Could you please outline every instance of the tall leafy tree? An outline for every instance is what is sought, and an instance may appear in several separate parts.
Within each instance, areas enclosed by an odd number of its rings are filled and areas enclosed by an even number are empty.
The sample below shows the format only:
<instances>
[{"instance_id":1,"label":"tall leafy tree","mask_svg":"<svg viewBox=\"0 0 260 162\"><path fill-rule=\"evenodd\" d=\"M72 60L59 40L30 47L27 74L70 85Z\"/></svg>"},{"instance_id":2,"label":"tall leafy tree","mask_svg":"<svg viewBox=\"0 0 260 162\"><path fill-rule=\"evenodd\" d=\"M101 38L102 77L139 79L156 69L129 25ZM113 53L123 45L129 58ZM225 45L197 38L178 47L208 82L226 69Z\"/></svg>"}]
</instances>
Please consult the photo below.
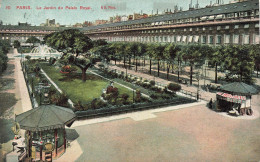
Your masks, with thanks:
<instances>
[{"instance_id":1,"label":"tall leafy tree","mask_svg":"<svg viewBox=\"0 0 260 162\"><path fill-rule=\"evenodd\" d=\"M86 57L81 56L79 57L75 57L77 56L70 54L68 54L62 58L64 61L70 63L68 64L73 64L80 68L82 72L82 81L85 82L87 78L86 77L86 72L88 68L95 64L96 60L95 57L90 56Z\"/></svg>"},{"instance_id":2,"label":"tall leafy tree","mask_svg":"<svg viewBox=\"0 0 260 162\"><path fill-rule=\"evenodd\" d=\"M44 39L47 45L55 49L60 52L64 53L65 55L68 53L76 54L76 56L79 56L80 54L88 52L88 50L92 48L93 46L91 39L90 39L83 33L76 29L69 29L61 32L58 32L50 34L44 37Z\"/></svg>"},{"instance_id":3,"label":"tall leafy tree","mask_svg":"<svg viewBox=\"0 0 260 162\"><path fill-rule=\"evenodd\" d=\"M26 41L26 43L32 43L33 44L33 48L34 47L36 43L40 43L41 41L37 38L34 36L29 37Z\"/></svg>"},{"instance_id":4,"label":"tall leafy tree","mask_svg":"<svg viewBox=\"0 0 260 162\"><path fill-rule=\"evenodd\" d=\"M155 60L156 58L157 62L158 74L157 74L159 78L160 68L160 61L163 60L164 60L163 51L164 53L165 45L160 44L156 44L154 48L153 56Z\"/></svg>"},{"instance_id":5,"label":"tall leafy tree","mask_svg":"<svg viewBox=\"0 0 260 162\"><path fill-rule=\"evenodd\" d=\"M201 55L200 50L201 46L199 45L192 44L190 45L185 46L185 48L183 48L184 56L183 54L183 59L189 62L190 66L190 85L192 85L193 73L193 68L195 64L196 63L201 61Z\"/></svg>"},{"instance_id":6,"label":"tall leafy tree","mask_svg":"<svg viewBox=\"0 0 260 162\"><path fill-rule=\"evenodd\" d=\"M177 74L178 78L178 82L180 79L180 72L182 67L183 53L184 55L182 48L182 46L181 45L177 45L176 48L177 48L176 57L178 65L178 70Z\"/></svg>"},{"instance_id":7,"label":"tall leafy tree","mask_svg":"<svg viewBox=\"0 0 260 162\"><path fill-rule=\"evenodd\" d=\"M214 50L209 57L210 63L214 65L215 67L215 83L219 82L218 81L218 66L224 61L225 55L225 50L224 52L225 47L223 46L217 46L219 47L215 47Z\"/></svg>"},{"instance_id":8,"label":"tall leafy tree","mask_svg":"<svg viewBox=\"0 0 260 162\"><path fill-rule=\"evenodd\" d=\"M8 59L7 54L10 48L10 42L5 40L0 40L0 75L5 69L6 71Z\"/></svg>"},{"instance_id":9,"label":"tall leafy tree","mask_svg":"<svg viewBox=\"0 0 260 162\"><path fill-rule=\"evenodd\" d=\"M253 54L249 52L249 46L243 45L228 45L230 46L226 46L225 51L226 56L225 59L225 66L228 71L229 69L229 75L233 76L234 75L238 75L240 81L243 81L251 84L253 80L252 78L252 74L254 67L254 58Z\"/></svg>"},{"instance_id":10,"label":"tall leafy tree","mask_svg":"<svg viewBox=\"0 0 260 162\"><path fill-rule=\"evenodd\" d=\"M174 61L177 56L178 51L180 50L177 45L176 45L172 43L171 44L167 44L163 52L163 55L167 63L167 79L169 79L169 75L170 65L173 65L174 63Z\"/></svg>"},{"instance_id":11,"label":"tall leafy tree","mask_svg":"<svg viewBox=\"0 0 260 162\"><path fill-rule=\"evenodd\" d=\"M152 64L152 59L154 54L154 50L155 44L152 43L147 45L147 50L146 54L148 55L149 59L149 74L151 74Z\"/></svg>"},{"instance_id":12,"label":"tall leafy tree","mask_svg":"<svg viewBox=\"0 0 260 162\"><path fill-rule=\"evenodd\" d=\"M16 39L13 43L14 48L18 48L16 49L20 48L21 45L19 41L17 40Z\"/></svg>"},{"instance_id":13,"label":"tall leafy tree","mask_svg":"<svg viewBox=\"0 0 260 162\"><path fill-rule=\"evenodd\" d=\"M138 51L138 43L134 42L127 44L126 50L129 56L130 56L129 59L129 70L131 67L131 59L133 56L133 63L134 63L136 55L137 55Z\"/></svg>"},{"instance_id":14,"label":"tall leafy tree","mask_svg":"<svg viewBox=\"0 0 260 162\"><path fill-rule=\"evenodd\" d=\"M94 40L93 42L93 46L96 47L106 45L108 44L106 40L104 39L97 39L99 40Z\"/></svg>"},{"instance_id":15,"label":"tall leafy tree","mask_svg":"<svg viewBox=\"0 0 260 162\"><path fill-rule=\"evenodd\" d=\"M146 44L140 43L138 46L138 48L136 60L136 69L135 69L137 72L138 62L138 58L142 57L143 56L144 56L147 51L147 47Z\"/></svg>"},{"instance_id":16,"label":"tall leafy tree","mask_svg":"<svg viewBox=\"0 0 260 162\"><path fill-rule=\"evenodd\" d=\"M68 62L77 66L81 69L82 73L82 80L86 82L86 71L89 67L95 63L95 59L93 58L89 55L87 55L80 57L79 56L88 52L93 46L93 44L91 40L81 32L79 30L73 29L68 29L70 30L66 30L59 32L53 33L44 37L44 41L45 41L47 45L61 52L63 52L63 57L62 55L61 59L68 60Z\"/></svg>"},{"instance_id":17,"label":"tall leafy tree","mask_svg":"<svg viewBox=\"0 0 260 162\"><path fill-rule=\"evenodd\" d=\"M250 55L252 55L254 57L255 69L257 72L257 78L259 74L258 75L260 68L260 46L258 45L250 45L249 47L249 51Z\"/></svg>"}]
</instances>

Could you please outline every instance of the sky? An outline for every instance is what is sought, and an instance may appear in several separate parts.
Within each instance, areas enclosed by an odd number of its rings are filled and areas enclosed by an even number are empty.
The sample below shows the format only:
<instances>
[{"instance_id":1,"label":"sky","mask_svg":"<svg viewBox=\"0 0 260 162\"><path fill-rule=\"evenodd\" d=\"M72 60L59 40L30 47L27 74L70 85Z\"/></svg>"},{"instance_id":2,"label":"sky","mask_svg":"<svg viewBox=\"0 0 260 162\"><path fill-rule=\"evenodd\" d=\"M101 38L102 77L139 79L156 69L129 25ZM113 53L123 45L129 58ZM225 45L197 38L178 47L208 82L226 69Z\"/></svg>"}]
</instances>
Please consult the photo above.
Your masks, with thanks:
<instances>
[{"instance_id":1,"label":"sky","mask_svg":"<svg viewBox=\"0 0 260 162\"><path fill-rule=\"evenodd\" d=\"M175 4L187 11L190 1L192 0L0 0L0 20L2 20L4 24L9 24L16 25L20 22L27 22L32 25L39 25L46 22L46 19L55 19L57 23L64 25L72 25L78 22L82 23L85 21L92 21L104 19L107 20L112 16L121 15L127 15L135 13L148 13L146 14L156 13L158 8L160 14L164 10L169 9L173 9ZM210 0L199 0L200 7L204 7L209 4L210 4ZM20 9L16 6L30 6L31 9ZM44 9L44 7L51 7L57 9ZM80 9L80 6L85 7L85 9ZM195 4L197 0L193 0L193 4ZM212 0L213 4L216 0ZM108 9L104 9L106 5ZM63 7L63 9L59 9L59 7ZM71 8L66 8L66 6Z\"/></svg>"}]
</instances>

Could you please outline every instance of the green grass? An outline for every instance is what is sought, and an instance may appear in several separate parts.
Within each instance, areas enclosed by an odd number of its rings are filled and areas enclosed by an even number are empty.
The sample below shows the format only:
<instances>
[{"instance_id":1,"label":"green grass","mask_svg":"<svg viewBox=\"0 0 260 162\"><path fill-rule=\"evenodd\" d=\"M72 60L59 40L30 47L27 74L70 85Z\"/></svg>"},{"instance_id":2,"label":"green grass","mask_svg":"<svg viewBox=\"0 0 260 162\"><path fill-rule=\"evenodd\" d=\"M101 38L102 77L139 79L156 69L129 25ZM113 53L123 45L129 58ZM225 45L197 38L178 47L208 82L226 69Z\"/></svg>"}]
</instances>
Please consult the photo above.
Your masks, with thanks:
<instances>
[{"instance_id":1,"label":"green grass","mask_svg":"<svg viewBox=\"0 0 260 162\"><path fill-rule=\"evenodd\" d=\"M90 73L87 73L87 79L84 83L81 79L81 73L76 73L68 75L60 73L60 69L57 69L53 66L51 66L46 63L40 63L41 67L47 74L58 86L62 91L66 93L71 100L75 103L80 100L83 103L87 103L91 101L95 98L99 98L102 94L102 90L106 88L109 83L109 81L103 79L98 76L95 75ZM115 87L117 87L119 91L119 94L127 93L130 97L129 96L129 101L133 100L132 99L132 91L129 90L115 83Z\"/></svg>"}]
</instances>

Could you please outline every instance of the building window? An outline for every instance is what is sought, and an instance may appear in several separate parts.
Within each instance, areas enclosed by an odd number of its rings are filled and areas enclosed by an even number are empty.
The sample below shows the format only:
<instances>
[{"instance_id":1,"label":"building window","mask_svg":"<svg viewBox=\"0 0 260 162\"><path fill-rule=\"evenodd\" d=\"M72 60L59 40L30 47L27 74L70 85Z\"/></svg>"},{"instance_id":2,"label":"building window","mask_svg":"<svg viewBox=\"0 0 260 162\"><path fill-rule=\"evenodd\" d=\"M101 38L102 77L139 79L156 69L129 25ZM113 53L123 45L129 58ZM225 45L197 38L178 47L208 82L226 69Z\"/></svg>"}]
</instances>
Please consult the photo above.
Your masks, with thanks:
<instances>
[{"instance_id":1,"label":"building window","mask_svg":"<svg viewBox=\"0 0 260 162\"><path fill-rule=\"evenodd\" d=\"M187 36L183 36L182 38L182 42L186 42Z\"/></svg>"},{"instance_id":2,"label":"building window","mask_svg":"<svg viewBox=\"0 0 260 162\"><path fill-rule=\"evenodd\" d=\"M239 44L239 35L235 34L234 36L233 34L233 44Z\"/></svg>"},{"instance_id":3,"label":"building window","mask_svg":"<svg viewBox=\"0 0 260 162\"><path fill-rule=\"evenodd\" d=\"M160 36L160 42L163 42L163 38L164 37Z\"/></svg>"},{"instance_id":4,"label":"building window","mask_svg":"<svg viewBox=\"0 0 260 162\"><path fill-rule=\"evenodd\" d=\"M190 44L192 42L193 38L193 36L189 36L188 41Z\"/></svg>"},{"instance_id":5,"label":"building window","mask_svg":"<svg viewBox=\"0 0 260 162\"><path fill-rule=\"evenodd\" d=\"M199 41L199 36L197 36L199 35L195 36L194 42L198 43Z\"/></svg>"},{"instance_id":6,"label":"building window","mask_svg":"<svg viewBox=\"0 0 260 162\"><path fill-rule=\"evenodd\" d=\"M181 36L177 36L177 42L180 42L181 40Z\"/></svg>"},{"instance_id":7,"label":"building window","mask_svg":"<svg viewBox=\"0 0 260 162\"><path fill-rule=\"evenodd\" d=\"M216 42L217 44L221 44L222 43L221 39L222 41L222 36L221 35L217 35L216 38Z\"/></svg>"},{"instance_id":8,"label":"building window","mask_svg":"<svg viewBox=\"0 0 260 162\"><path fill-rule=\"evenodd\" d=\"M192 31L192 28L190 28L189 31Z\"/></svg>"},{"instance_id":9,"label":"building window","mask_svg":"<svg viewBox=\"0 0 260 162\"><path fill-rule=\"evenodd\" d=\"M254 12L256 13L254 14L258 16L259 14L259 10L257 10Z\"/></svg>"},{"instance_id":10,"label":"building window","mask_svg":"<svg viewBox=\"0 0 260 162\"><path fill-rule=\"evenodd\" d=\"M170 42L173 40L171 40L171 36L168 36L167 38L169 43Z\"/></svg>"},{"instance_id":11,"label":"building window","mask_svg":"<svg viewBox=\"0 0 260 162\"><path fill-rule=\"evenodd\" d=\"M207 30L205 29L207 28L203 27L203 31Z\"/></svg>"},{"instance_id":12,"label":"building window","mask_svg":"<svg viewBox=\"0 0 260 162\"><path fill-rule=\"evenodd\" d=\"M164 42L167 42L168 40L167 36L164 37Z\"/></svg>"},{"instance_id":13,"label":"building window","mask_svg":"<svg viewBox=\"0 0 260 162\"><path fill-rule=\"evenodd\" d=\"M211 34L209 37L209 44L213 44L213 36Z\"/></svg>"},{"instance_id":14,"label":"building window","mask_svg":"<svg viewBox=\"0 0 260 162\"><path fill-rule=\"evenodd\" d=\"M259 23L257 23L256 25L255 23L255 28L259 28Z\"/></svg>"},{"instance_id":15,"label":"building window","mask_svg":"<svg viewBox=\"0 0 260 162\"><path fill-rule=\"evenodd\" d=\"M224 27L226 28L224 29L229 29L229 25L228 25Z\"/></svg>"},{"instance_id":16,"label":"building window","mask_svg":"<svg viewBox=\"0 0 260 162\"><path fill-rule=\"evenodd\" d=\"M249 35L244 35L244 44L249 44Z\"/></svg>"},{"instance_id":17,"label":"building window","mask_svg":"<svg viewBox=\"0 0 260 162\"><path fill-rule=\"evenodd\" d=\"M244 27L245 28L249 28L249 24L245 24Z\"/></svg>"},{"instance_id":18,"label":"building window","mask_svg":"<svg viewBox=\"0 0 260 162\"><path fill-rule=\"evenodd\" d=\"M234 28L234 29L238 29L239 27L239 25L235 25Z\"/></svg>"},{"instance_id":19,"label":"building window","mask_svg":"<svg viewBox=\"0 0 260 162\"><path fill-rule=\"evenodd\" d=\"M221 26L217 26L217 30L221 30Z\"/></svg>"},{"instance_id":20,"label":"building window","mask_svg":"<svg viewBox=\"0 0 260 162\"><path fill-rule=\"evenodd\" d=\"M203 35L201 39L201 43L205 44L206 42L206 36Z\"/></svg>"},{"instance_id":21,"label":"building window","mask_svg":"<svg viewBox=\"0 0 260 162\"><path fill-rule=\"evenodd\" d=\"M230 42L230 35L225 35L224 40L224 42L225 44L229 44Z\"/></svg>"},{"instance_id":22,"label":"building window","mask_svg":"<svg viewBox=\"0 0 260 162\"><path fill-rule=\"evenodd\" d=\"M173 41L176 42L177 42L177 38L178 37L174 36Z\"/></svg>"},{"instance_id":23,"label":"building window","mask_svg":"<svg viewBox=\"0 0 260 162\"><path fill-rule=\"evenodd\" d=\"M254 44L260 44L260 42L259 35L258 34L254 34Z\"/></svg>"}]
</instances>

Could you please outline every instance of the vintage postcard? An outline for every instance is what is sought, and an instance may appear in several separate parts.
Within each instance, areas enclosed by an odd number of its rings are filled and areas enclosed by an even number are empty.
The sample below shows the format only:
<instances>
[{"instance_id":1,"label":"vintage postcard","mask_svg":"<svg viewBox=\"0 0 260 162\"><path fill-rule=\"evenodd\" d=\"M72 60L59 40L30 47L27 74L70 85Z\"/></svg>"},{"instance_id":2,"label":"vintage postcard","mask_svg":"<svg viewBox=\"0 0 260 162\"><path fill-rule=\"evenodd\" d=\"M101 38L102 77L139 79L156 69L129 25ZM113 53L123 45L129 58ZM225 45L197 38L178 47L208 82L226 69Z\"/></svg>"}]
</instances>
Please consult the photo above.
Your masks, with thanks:
<instances>
[{"instance_id":1,"label":"vintage postcard","mask_svg":"<svg viewBox=\"0 0 260 162\"><path fill-rule=\"evenodd\" d=\"M260 82L259 0L87 0L0 0L0 161L13 162L19 161L96 162L110 161L115 162L125 162L190 161L199 162L203 161L216 162L260 162Z\"/></svg>"}]
</instances>

